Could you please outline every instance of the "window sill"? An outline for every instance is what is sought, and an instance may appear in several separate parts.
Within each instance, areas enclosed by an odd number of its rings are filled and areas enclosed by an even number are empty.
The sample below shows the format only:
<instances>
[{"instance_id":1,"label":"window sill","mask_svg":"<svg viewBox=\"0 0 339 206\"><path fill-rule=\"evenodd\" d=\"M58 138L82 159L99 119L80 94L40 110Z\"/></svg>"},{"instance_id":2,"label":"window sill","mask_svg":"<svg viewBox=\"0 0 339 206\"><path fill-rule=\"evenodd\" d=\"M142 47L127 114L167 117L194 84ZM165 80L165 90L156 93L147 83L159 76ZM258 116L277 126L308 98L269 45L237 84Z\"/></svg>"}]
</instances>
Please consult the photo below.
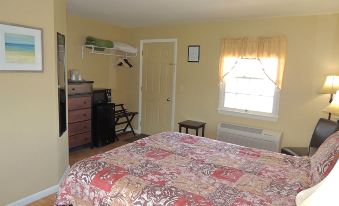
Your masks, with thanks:
<instances>
[{"instance_id":1,"label":"window sill","mask_svg":"<svg viewBox=\"0 0 339 206\"><path fill-rule=\"evenodd\" d=\"M249 113L238 111L233 111L219 108L218 111L219 114L230 115L232 116L245 118L252 119L267 121L276 122L278 120L278 116L270 115L261 115L257 114Z\"/></svg>"}]
</instances>

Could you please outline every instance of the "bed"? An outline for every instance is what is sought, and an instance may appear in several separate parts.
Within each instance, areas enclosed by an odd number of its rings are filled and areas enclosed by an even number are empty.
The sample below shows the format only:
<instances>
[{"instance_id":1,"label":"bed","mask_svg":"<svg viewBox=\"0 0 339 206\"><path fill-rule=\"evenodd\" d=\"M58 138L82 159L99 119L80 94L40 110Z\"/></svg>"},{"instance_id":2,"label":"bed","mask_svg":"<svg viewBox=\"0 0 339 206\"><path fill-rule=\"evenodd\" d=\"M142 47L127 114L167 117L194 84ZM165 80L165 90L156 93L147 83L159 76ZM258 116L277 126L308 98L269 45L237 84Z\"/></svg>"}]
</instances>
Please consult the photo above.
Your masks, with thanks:
<instances>
[{"instance_id":1,"label":"bed","mask_svg":"<svg viewBox=\"0 0 339 206\"><path fill-rule=\"evenodd\" d=\"M173 132L166 132L153 135L81 161L73 165L68 175L64 179L60 186L55 205L94 205L107 206L112 205L116 206L135 205L172 205L176 206L191 205L217 206L276 205L295 205L295 198L298 192L310 187L323 179L333 167L338 156L339 140L339 132L327 139L312 158L289 156L278 153L235 145L197 136Z\"/></svg>"}]
</instances>

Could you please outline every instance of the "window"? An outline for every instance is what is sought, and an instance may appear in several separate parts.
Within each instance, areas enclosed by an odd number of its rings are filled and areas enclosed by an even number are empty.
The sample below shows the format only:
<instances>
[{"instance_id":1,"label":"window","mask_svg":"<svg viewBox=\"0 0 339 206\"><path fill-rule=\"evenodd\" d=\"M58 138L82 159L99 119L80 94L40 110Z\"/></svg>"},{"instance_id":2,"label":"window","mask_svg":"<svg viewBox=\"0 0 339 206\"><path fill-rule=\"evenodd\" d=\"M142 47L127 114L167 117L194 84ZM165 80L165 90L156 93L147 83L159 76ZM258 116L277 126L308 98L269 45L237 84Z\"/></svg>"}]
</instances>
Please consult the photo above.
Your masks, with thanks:
<instances>
[{"instance_id":1,"label":"window","mask_svg":"<svg viewBox=\"0 0 339 206\"><path fill-rule=\"evenodd\" d=\"M254 40L249 43L247 39L243 40L236 39L236 44L233 39L231 45L230 42L226 42L224 46L232 45L232 50L236 49L238 44L243 53L231 51L226 47L226 53L222 53L221 64L221 69L219 105L219 111L223 113L239 116L269 120L276 120L278 117L278 109L280 92L282 68L281 66L282 60L278 55L272 55L271 50L268 56L265 52L260 53L265 55L258 55L260 52L252 48L260 48L260 41ZM251 52L246 52L246 46L250 46ZM255 53L250 53L255 50Z\"/></svg>"}]
</instances>

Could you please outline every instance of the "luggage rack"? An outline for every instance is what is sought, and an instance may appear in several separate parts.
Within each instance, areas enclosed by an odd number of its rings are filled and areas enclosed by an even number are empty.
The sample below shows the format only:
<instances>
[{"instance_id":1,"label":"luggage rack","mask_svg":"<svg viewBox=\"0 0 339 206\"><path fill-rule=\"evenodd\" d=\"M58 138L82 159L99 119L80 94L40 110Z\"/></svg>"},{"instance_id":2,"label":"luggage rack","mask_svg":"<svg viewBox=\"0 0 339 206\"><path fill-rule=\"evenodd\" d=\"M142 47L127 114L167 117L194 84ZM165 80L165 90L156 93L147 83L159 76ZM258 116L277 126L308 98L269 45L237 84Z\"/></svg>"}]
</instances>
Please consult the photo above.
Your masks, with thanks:
<instances>
[{"instance_id":1,"label":"luggage rack","mask_svg":"<svg viewBox=\"0 0 339 206\"><path fill-rule=\"evenodd\" d=\"M139 112L131 112L127 111L124 107L124 104L115 104L115 126L121 125L125 124L126 125L119 129L116 129L116 133L117 135L124 134L130 132L132 132L135 137L135 133L131 123L133 119L138 113ZM131 131L127 131L128 127L129 127Z\"/></svg>"}]
</instances>

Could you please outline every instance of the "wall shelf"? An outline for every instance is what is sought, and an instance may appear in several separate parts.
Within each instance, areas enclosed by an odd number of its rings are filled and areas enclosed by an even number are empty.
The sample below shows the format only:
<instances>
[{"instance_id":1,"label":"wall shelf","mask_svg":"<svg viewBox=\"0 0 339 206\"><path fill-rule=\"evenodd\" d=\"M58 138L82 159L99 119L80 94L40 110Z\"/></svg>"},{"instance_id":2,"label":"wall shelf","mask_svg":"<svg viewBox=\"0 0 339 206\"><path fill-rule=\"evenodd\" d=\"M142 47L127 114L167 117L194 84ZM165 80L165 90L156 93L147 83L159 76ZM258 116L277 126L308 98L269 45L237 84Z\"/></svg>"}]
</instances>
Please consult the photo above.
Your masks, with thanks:
<instances>
[{"instance_id":1,"label":"wall shelf","mask_svg":"<svg viewBox=\"0 0 339 206\"><path fill-rule=\"evenodd\" d=\"M114 48L101 47L93 45L84 45L83 44L82 49L81 57L83 60L84 56L85 49L89 49L89 53L92 54L104 55L111 56L117 56L126 58L131 57L135 57L137 56L137 52L133 54L128 52L122 51L120 49L116 48L112 47ZM117 53L118 52L120 53Z\"/></svg>"}]
</instances>

